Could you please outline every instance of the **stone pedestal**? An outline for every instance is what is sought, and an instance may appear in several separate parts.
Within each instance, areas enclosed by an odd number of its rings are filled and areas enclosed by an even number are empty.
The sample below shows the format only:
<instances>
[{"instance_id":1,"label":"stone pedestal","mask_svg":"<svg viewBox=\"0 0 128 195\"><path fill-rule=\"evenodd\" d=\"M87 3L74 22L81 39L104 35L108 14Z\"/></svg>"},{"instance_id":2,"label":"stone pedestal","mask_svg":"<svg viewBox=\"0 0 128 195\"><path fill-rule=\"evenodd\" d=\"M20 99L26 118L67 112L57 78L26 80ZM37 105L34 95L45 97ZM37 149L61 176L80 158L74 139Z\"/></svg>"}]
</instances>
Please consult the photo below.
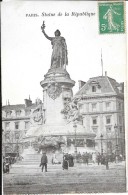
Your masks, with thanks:
<instances>
[{"instance_id":1,"label":"stone pedestal","mask_svg":"<svg viewBox=\"0 0 128 195\"><path fill-rule=\"evenodd\" d=\"M57 126L66 124L66 121L63 114L61 112L64 108L64 104L69 101L71 101L72 95L73 97L72 88L75 84L76 83L72 80L71 80L69 75L66 69L61 68L57 68L55 69L49 69L48 73L44 76L44 80L40 83L43 89L43 94L44 112L44 121L45 125L55 125ZM61 132L61 129L60 130Z\"/></svg>"},{"instance_id":2,"label":"stone pedestal","mask_svg":"<svg viewBox=\"0 0 128 195\"><path fill-rule=\"evenodd\" d=\"M62 111L64 108L65 104L66 104L72 100L73 94L72 89L75 84L76 83L72 80L71 80L70 76L66 70L66 69L61 68L57 68L55 69L49 69L48 73L44 76L44 80L40 83L43 89L44 115L44 123L40 128L39 133L38 131L38 136L42 135L45 137L57 137L61 136L65 140L65 144L68 151L69 152L74 150L75 149L75 145L74 140L76 139L82 141L83 143L82 147L85 148L86 146L86 139L89 138L94 139L95 135L95 134L86 131L83 125L77 124L77 128L75 130L73 122L68 123L66 118ZM68 139L72 142L70 146L68 146Z\"/></svg>"}]
</instances>

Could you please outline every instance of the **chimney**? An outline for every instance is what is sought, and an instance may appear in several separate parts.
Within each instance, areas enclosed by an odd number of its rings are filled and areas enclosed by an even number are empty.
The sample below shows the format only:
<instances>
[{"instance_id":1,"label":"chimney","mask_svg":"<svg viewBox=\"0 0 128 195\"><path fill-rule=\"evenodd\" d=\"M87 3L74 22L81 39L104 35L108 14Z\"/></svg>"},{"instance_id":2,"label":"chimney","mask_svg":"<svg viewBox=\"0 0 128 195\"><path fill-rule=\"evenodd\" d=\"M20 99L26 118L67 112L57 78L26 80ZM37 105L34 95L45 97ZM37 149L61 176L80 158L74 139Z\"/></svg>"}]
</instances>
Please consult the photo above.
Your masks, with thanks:
<instances>
[{"instance_id":1,"label":"chimney","mask_svg":"<svg viewBox=\"0 0 128 195\"><path fill-rule=\"evenodd\" d=\"M118 84L120 85L117 87L119 91L119 92L124 93L124 83L123 82Z\"/></svg>"},{"instance_id":2,"label":"chimney","mask_svg":"<svg viewBox=\"0 0 128 195\"><path fill-rule=\"evenodd\" d=\"M25 107L28 107L32 105L32 101L29 99L25 99Z\"/></svg>"},{"instance_id":3,"label":"chimney","mask_svg":"<svg viewBox=\"0 0 128 195\"><path fill-rule=\"evenodd\" d=\"M107 76L107 71L105 71L105 76Z\"/></svg>"},{"instance_id":4,"label":"chimney","mask_svg":"<svg viewBox=\"0 0 128 195\"><path fill-rule=\"evenodd\" d=\"M79 85L79 89L81 89L84 85L85 84L87 83L81 80L78 81Z\"/></svg>"}]
</instances>

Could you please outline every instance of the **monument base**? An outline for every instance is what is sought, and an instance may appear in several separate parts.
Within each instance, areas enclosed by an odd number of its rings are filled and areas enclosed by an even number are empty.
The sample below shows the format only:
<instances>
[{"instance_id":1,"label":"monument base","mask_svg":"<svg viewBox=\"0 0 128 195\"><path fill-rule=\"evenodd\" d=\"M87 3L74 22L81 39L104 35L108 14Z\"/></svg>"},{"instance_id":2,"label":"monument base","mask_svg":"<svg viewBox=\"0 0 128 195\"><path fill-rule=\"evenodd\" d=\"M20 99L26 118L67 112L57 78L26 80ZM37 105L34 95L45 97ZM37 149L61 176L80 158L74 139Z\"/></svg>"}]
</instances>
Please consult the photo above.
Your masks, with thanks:
<instances>
[{"instance_id":1,"label":"monument base","mask_svg":"<svg viewBox=\"0 0 128 195\"><path fill-rule=\"evenodd\" d=\"M88 132L85 129L82 125L78 124L74 127L73 123L68 123L70 124L60 125L41 125L34 129L32 128L29 129L24 140L32 142L31 143L36 150L42 151L42 150L50 152L51 151L59 151L62 153L64 152L73 153L76 149L77 146L77 152L84 151L82 152L89 151L94 151L94 145L87 147L87 141L90 140L93 144L94 142L95 134Z\"/></svg>"}]
</instances>

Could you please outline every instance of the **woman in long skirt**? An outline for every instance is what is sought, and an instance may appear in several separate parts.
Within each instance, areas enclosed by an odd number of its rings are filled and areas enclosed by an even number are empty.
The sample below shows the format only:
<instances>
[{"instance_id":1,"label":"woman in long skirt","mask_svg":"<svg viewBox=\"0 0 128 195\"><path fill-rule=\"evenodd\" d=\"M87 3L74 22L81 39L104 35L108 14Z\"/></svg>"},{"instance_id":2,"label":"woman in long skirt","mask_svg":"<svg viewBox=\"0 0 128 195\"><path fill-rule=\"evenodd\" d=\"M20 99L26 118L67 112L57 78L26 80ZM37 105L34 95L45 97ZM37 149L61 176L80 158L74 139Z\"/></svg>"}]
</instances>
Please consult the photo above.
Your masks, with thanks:
<instances>
[{"instance_id":1,"label":"woman in long skirt","mask_svg":"<svg viewBox=\"0 0 128 195\"><path fill-rule=\"evenodd\" d=\"M68 154L65 154L63 157L63 165L62 163L63 170L66 169L68 170Z\"/></svg>"},{"instance_id":2,"label":"woman in long skirt","mask_svg":"<svg viewBox=\"0 0 128 195\"><path fill-rule=\"evenodd\" d=\"M74 166L73 157L70 153L69 158L69 167L73 167Z\"/></svg>"}]
</instances>

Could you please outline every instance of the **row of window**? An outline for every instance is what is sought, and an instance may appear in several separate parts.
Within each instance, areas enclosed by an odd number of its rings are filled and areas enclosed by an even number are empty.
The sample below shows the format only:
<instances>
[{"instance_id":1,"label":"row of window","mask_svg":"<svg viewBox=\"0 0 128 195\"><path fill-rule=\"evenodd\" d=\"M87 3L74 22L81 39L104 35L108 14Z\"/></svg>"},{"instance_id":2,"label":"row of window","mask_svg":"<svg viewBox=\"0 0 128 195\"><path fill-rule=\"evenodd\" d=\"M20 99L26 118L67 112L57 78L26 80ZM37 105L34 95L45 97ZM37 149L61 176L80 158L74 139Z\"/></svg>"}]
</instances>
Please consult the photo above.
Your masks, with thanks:
<instances>
[{"instance_id":1,"label":"row of window","mask_svg":"<svg viewBox=\"0 0 128 195\"><path fill-rule=\"evenodd\" d=\"M92 117L92 124L95 125L96 125L98 121L97 117ZM111 116L106 116L106 124L111 124Z\"/></svg>"},{"instance_id":2,"label":"row of window","mask_svg":"<svg viewBox=\"0 0 128 195\"><path fill-rule=\"evenodd\" d=\"M30 122L29 121L25 121L24 123L25 125L25 129L28 129L30 126ZM20 129L20 122L15 122L14 125L15 125L15 129ZM6 122L5 125L5 129L8 130L10 129L10 122Z\"/></svg>"},{"instance_id":3,"label":"row of window","mask_svg":"<svg viewBox=\"0 0 128 195\"><path fill-rule=\"evenodd\" d=\"M23 111L19 110L15 111L15 116L17 117L21 116L21 115ZM13 113L12 111L7 111L6 113L6 117L11 117ZM25 116L27 116L31 114L31 110L25 110Z\"/></svg>"},{"instance_id":4,"label":"row of window","mask_svg":"<svg viewBox=\"0 0 128 195\"><path fill-rule=\"evenodd\" d=\"M112 129L112 126L107 126L106 129L106 133L111 133ZM95 133L99 132L98 131L98 127L92 127L92 131ZM119 132L122 133L122 127L119 127Z\"/></svg>"},{"instance_id":5,"label":"row of window","mask_svg":"<svg viewBox=\"0 0 128 195\"><path fill-rule=\"evenodd\" d=\"M72 145L70 144L74 144L78 147L82 147L85 146L85 143L87 147L94 147L94 140L88 139L86 139L86 143L84 139L72 139L68 138L67 141L67 145L70 146Z\"/></svg>"},{"instance_id":6,"label":"row of window","mask_svg":"<svg viewBox=\"0 0 128 195\"><path fill-rule=\"evenodd\" d=\"M8 141L6 142L10 141L11 135L11 133L10 132L6 132L5 137L5 141ZM20 134L21 136L20 132L15 132L13 136L13 138L17 140L18 139L20 139ZM25 133L26 133L26 132L25 131Z\"/></svg>"},{"instance_id":7,"label":"row of window","mask_svg":"<svg viewBox=\"0 0 128 195\"><path fill-rule=\"evenodd\" d=\"M112 106L112 102L105 102L105 109L106 111L110 111ZM96 112L98 110L97 106L99 105L96 103L92 103L91 105L92 109L92 112ZM122 110L122 103L120 102L118 102L118 110ZM80 109L82 109L84 105L80 105Z\"/></svg>"},{"instance_id":8,"label":"row of window","mask_svg":"<svg viewBox=\"0 0 128 195\"><path fill-rule=\"evenodd\" d=\"M97 125L98 123L98 117L92 117L92 123L93 125ZM106 116L106 124L111 124L111 116ZM120 125L121 123L122 125L122 116L120 116L118 117L119 121L118 119Z\"/></svg>"}]
</instances>

